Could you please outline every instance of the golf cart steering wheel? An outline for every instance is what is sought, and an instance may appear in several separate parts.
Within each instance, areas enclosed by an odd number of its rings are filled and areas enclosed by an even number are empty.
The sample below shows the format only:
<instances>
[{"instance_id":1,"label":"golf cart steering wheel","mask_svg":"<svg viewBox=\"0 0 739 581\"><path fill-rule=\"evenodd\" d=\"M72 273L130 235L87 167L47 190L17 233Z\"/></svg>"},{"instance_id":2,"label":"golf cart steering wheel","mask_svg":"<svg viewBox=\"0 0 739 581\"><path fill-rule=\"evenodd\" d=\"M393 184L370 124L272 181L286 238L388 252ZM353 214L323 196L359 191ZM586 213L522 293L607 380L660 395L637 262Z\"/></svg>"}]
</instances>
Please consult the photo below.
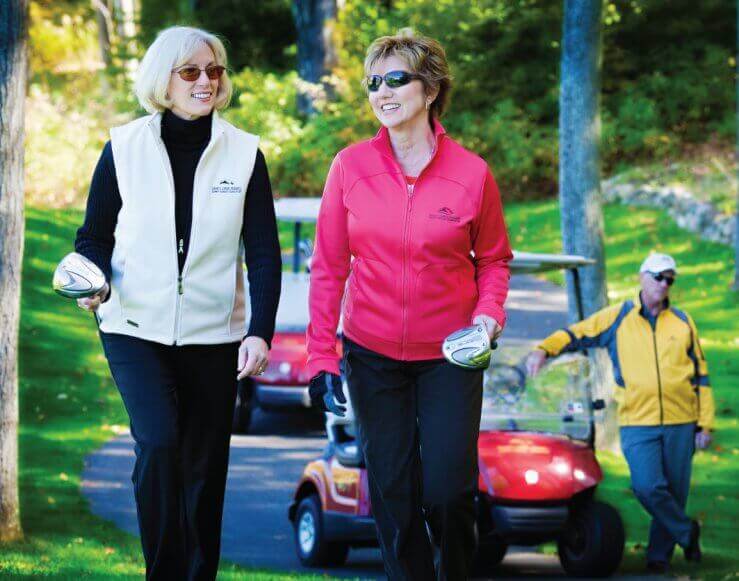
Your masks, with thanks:
<instances>
[{"instance_id":1,"label":"golf cart steering wheel","mask_svg":"<svg viewBox=\"0 0 739 581\"><path fill-rule=\"evenodd\" d=\"M510 365L502 363L494 363L489 368L490 384L492 385L490 392L495 402L509 406L514 404L519 401L525 389L526 379L526 375L524 370L520 366Z\"/></svg>"}]
</instances>

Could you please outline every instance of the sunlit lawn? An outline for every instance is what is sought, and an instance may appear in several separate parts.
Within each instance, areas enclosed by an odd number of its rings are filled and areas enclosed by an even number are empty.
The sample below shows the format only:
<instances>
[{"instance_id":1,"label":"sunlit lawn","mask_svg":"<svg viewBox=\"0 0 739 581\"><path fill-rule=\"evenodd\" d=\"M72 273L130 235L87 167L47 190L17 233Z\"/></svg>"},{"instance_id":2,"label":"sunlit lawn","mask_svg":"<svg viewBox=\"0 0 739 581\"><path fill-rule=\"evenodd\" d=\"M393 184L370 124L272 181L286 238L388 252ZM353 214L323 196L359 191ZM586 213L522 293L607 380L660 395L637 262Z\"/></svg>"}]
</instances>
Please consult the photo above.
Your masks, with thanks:
<instances>
[{"instance_id":1,"label":"sunlit lawn","mask_svg":"<svg viewBox=\"0 0 739 581\"><path fill-rule=\"evenodd\" d=\"M123 407L108 375L92 319L52 293L49 283L55 262L72 248L74 233L82 218L79 212L28 208L20 341L21 425L20 432L22 521L26 536L25 541L0 547L0 577L109 578L139 578L144 574L138 540L91 514L79 488L84 457L114 435L116 428L127 424ZM703 242L677 229L662 213L611 206L606 211L608 279L613 301L630 295L636 284L635 273L644 254L656 248L674 254L680 266L680 281L674 288L674 301L690 312L698 323L709 360L718 407L717 446L711 451L697 455L690 510L704 521L706 558L700 569L683 564L682 557L675 558L675 573L718 578L736 575L739 568L735 547L739 540L735 523L739 521L739 429L735 415L739 370L739 325L736 296L729 289L733 260L730 248ZM623 572L641 572L647 521L630 493L625 465L618 456L602 454L608 477L601 494L619 507L626 521L629 543ZM533 251L560 251L558 211L555 202L509 205L507 217L515 248ZM225 565L221 568L223 579L298 579ZM283 248L292 246L292 228L288 224L280 228Z\"/></svg>"},{"instance_id":2,"label":"sunlit lawn","mask_svg":"<svg viewBox=\"0 0 739 581\"><path fill-rule=\"evenodd\" d=\"M641 262L650 250L667 252L675 256L679 271L678 281L671 294L674 303L689 312L696 322L708 360L717 408L716 444L710 451L698 453L695 459L689 511L704 523L704 562L698 567L686 564L679 549L673 563L674 574L714 578L739 577L739 502L739 428L736 413L739 408L739 294L732 291L733 257L731 248L704 241L677 228L672 220L660 211L620 206L607 206L605 213L607 279L611 303L633 296L638 285L637 274ZM637 573L643 570L648 520L630 491L627 467L620 455L601 453L600 458L606 468L607 477L600 496L618 506L627 526L628 546L622 572ZM561 246L558 206L555 202L510 205L505 211L514 248L543 252L560 252ZM556 272L551 279L561 283L561 276Z\"/></svg>"}]
</instances>

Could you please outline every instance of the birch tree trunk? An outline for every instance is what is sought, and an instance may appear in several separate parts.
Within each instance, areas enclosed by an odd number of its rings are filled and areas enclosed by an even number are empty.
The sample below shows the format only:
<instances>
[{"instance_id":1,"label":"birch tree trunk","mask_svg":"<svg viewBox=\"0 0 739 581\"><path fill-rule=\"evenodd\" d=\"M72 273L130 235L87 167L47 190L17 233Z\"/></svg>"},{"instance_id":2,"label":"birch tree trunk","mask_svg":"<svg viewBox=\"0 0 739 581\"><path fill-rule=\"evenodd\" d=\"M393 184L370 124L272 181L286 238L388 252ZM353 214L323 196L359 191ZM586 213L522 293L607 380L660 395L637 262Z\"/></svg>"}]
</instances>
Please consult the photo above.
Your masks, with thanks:
<instances>
[{"instance_id":1,"label":"birch tree trunk","mask_svg":"<svg viewBox=\"0 0 739 581\"><path fill-rule=\"evenodd\" d=\"M26 88L27 54L27 0L0 0L0 398L0 541L10 541L22 537L17 480L18 466L17 430L18 426L18 381L17 372L21 274L23 243L23 174L24 104Z\"/></svg>"}]
</instances>

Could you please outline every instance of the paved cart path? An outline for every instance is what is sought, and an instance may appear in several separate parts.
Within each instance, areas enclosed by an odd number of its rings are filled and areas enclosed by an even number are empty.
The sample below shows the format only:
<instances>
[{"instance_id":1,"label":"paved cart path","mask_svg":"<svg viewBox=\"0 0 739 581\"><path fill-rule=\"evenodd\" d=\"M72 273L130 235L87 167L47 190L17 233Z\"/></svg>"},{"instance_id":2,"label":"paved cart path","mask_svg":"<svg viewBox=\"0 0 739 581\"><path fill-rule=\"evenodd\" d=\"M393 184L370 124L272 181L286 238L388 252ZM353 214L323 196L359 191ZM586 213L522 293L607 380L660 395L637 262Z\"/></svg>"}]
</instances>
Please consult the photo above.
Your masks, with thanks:
<instances>
[{"instance_id":1,"label":"paved cart path","mask_svg":"<svg viewBox=\"0 0 739 581\"><path fill-rule=\"evenodd\" d=\"M244 565L283 571L303 571L295 554L292 529L287 517L287 509L296 483L306 462L314 458L325 445L322 418L303 413L278 414L256 411L252 432L248 435L233 436L224 513L222 553L224 559ZM135 535L138 531L130 475L134 461L133 444L129 434L124 434L113 439L87 458L82 483L83 494L89 499L92 512L115 523L119 527ZM509 319L501 350L521 352L547 331L566 325L566 297L563 289L526 275L512 278L512 289L507 306ZM517 576L564 577L557 558L522 549L512 550L495 573L504 577ZM384 578L379 551L374 549L351 550L347 564L342 569L331 569L324 572L337 577Z\"/></svg>"}]
</instances>

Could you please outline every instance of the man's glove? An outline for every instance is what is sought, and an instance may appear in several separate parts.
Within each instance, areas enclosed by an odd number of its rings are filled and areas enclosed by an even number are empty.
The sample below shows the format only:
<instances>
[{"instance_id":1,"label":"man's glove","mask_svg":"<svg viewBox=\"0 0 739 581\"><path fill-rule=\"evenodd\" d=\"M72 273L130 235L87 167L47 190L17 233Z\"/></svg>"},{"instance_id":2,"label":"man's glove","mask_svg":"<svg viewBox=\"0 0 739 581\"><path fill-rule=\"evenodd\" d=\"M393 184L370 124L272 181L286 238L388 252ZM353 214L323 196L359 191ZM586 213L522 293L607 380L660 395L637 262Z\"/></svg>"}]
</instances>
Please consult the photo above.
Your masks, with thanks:
<instances>
[{"instance_id":1,"label":"man's glove","mask_svg":"<svg viewBox=\"0 0 739 581\"><path fill-rule=\"evenodd\" d=\"M345 416L346 407L338 404L346 404L347 402L343 391L341 378L337 375L323 371L311 379L309 389L309 395L313 406L320 410L333 413L337 416L341 417Z\"/></svg>"},{"instance_id":2,"label":"man's glove","mask_svg":"<svg viewBox=\"0 0 739 581\"><path fill-rule=\"evenodd\" d=\"M695 433L695 445L696 449L703 450L707 449L710 445L712 441L712 436L708 430L701 429Z\"/></svg>"}]
</instances>

